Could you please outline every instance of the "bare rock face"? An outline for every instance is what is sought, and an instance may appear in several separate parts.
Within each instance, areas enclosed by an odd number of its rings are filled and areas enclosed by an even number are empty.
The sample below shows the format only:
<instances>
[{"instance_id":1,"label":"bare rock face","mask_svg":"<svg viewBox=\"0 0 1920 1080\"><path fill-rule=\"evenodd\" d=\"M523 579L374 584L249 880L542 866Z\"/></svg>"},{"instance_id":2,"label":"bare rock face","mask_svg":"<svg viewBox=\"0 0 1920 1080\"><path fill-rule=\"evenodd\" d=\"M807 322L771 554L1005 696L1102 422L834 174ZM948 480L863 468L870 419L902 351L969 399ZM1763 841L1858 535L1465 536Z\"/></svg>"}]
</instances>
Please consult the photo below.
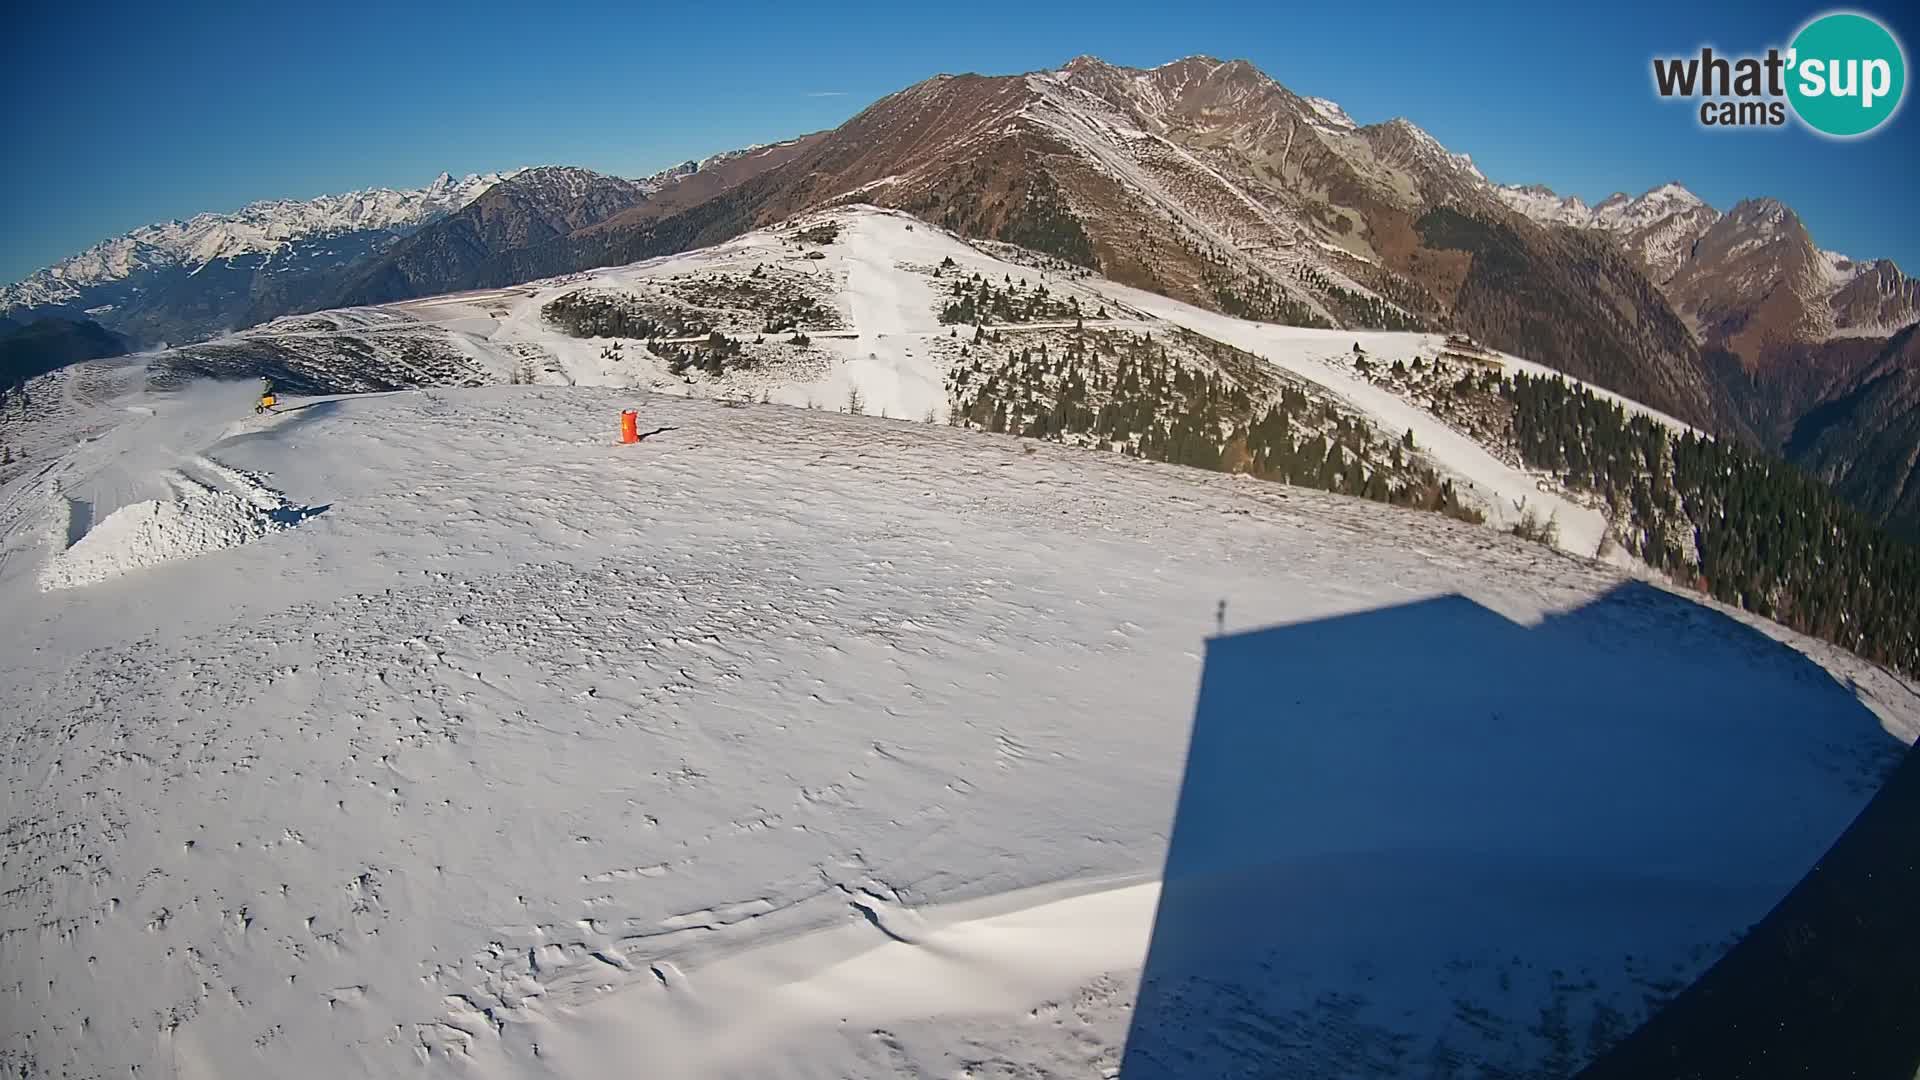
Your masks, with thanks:
<instances>
[{"instance_id":1,"label":"bare rock face","mask_svg":"<svg viewBox=\"0 0 1920 1080\"><path fill-rule=\"evenodd\" d=\"M1120 281L1245 317L1304 325L1399 329L1461 328L1494 345L1524 351L1707 427L1729 411L1716 399L1697 346L1662 298L1623 253L1516 219L1477 167L1404 118L1361 127L1333 102L1299 96L1244 62L1193 57L1143 71L1080 56L1057 70L1009 76L941 75L887 96L835 130L803 141L785 160L700 203L663 217L632 210L526 254L492 275L497 283L654 256L716 241L821 206L856 200L907 211L966 235L1006 241L1085 265Z\"/></svg>"}]
</instances>

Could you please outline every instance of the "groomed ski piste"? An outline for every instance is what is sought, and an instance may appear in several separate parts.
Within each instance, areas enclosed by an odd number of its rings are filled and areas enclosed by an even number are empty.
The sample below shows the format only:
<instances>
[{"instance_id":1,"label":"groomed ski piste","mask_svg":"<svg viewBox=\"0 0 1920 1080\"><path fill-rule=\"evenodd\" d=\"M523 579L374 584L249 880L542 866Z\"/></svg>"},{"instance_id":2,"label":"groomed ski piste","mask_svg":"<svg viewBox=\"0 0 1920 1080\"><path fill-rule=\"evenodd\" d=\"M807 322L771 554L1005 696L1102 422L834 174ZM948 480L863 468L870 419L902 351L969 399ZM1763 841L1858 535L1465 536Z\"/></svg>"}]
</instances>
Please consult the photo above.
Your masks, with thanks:
<instances>
[{"instance_id":1,"label":"groomed ski piste","mask_svg":"<svg viewBox=\"0 0 1920 1080\"><path fill-rule=\"evenodd\" d=\"M1081 303L1089 326L1156 335L1182 328L1255 354L1339 400L1395 440L1410 430L1423 455L1451 477L1496 529L1510 527L1524 510L1558 521L1560 547L1575 554L1595 556L1608 525L1602 513L1571 500L1536 474L1507 463L1435 415L1355 375L1344 362L1356 343L1382 365L1434 356L1445 349L1445 335L1299 328L1237 319L1102 279L1043 256L1015 257L1005 245L976 245L902 213L852 205L811 214L710 248L526 285L287 319L232 337L230 343L351 340L355 358L429 341L462 364L468 381L614 386L837 410L857 389L869 414L947 422L946 374L975 327L942 323L937 316L954 275L1027 282ZM837 309L842 326L809 333L812 350L714 381L682 381L637 341L569 337L542 317L547 303L574 292L621 296L662 282L740 285L755 271L771 272L782 286L808 291ZM758 333L757 325L735 319L728 334L767 340L758 350L777 354L787 333ZM1488 351L1487 357L1508 371L1542 375L1547 369L1523 359ZM1682 430L1681 422L1599 388L1597 393ZM815 244L797 238L824 227L838 232L832 241ZM999 330L1072 326L1071 321L991 326ZM399 361L400 374L418 374L417 361ZM944 260L953 260L945 278L934 273ZM1627 566L1630 557L1616 552L1609 557Z\"/></svg>"},{"instance_id":2,"label":"groomed ski piste","mask_svg":"<svg viewBox=\"0 0 1920 1080\"><path fill-rule=\"evenodd\" d=\"M1617 568L1427 512L911 420L603 386L500 386L300 399L256 418L250 385L202 381L90 401L83 440L0 488L0 791L0 1066L32 1076L1115 1076L1214 1075L1225 1060L1353 1076L1453 1075L1474 1061L1517 1075L1567 1074L1701 972L1821 856L1920 728L1920 696L1873 665L1749 615L1660 590ZM846 361L794 396L862 382L873 412L919 415L919 345L946 333L897 285L854 288ZM891 215L861 213L826 260L863 258L865 228L893 261L936 262L954 241ZM1218 318L1082 279L1132 318ZM538 329L512 315L458 328L482 353ZM1150 1015L1134 1016L1147 955L1205 960L1165 966ZM1308 331L1219 324L1285 355ZM615 444L620 409L638 408L646 442ZM1521 485L1461 452L1450 466ZM1193 877L1161 906L1168 870ZM1403 335L1359 336L1384 356Z\"/></svg>"},{"instance_id":3,"label":"groomed ski piste","mask_svg":"<svg viewBox=\"0 0 1920 1080\"><path fill-rule=\"evenodd\" d=\"M972 327L943 325L937 317L947 282L926 273L950 258L958 275L980 274L988 280L1037 280L1060 296L1078 297L1088 313L1104 306L1115 317L1092 324L1156 334L1178 326L1254 353L1328 390L1394 436L1410 429L1426 452L1459 480L1498 528L1515 517L1520 502L1559 521L1563 548L1592 556L1607 528L1603 515L1548 491L1527 471L1508 465L1438 418L1327 361L1359 344L1384 364L1436 354L1445 343L1442 335L1308 329L1259 323L1223 315L1096 277L1064 276L1002 258L908 215L859 205L803 217L788 228L763 230L710 249L586 275L512 297L505 317L489 318L485 313L508 294L442 298L398 308L472 335L470 348L493 356L517 343L534 344L559 357L569 382L631 384L637 380L629 365L608 365L598 355L607 341L566 339L541 320L540 309L548 300L581 287L618 289L640 280L704 272L740 274L775 257L820 276L844 306L850 330L814 339L841 359L822 379L760 387L775 402L833 408L857 387L869 412L903 418L946 417L942 339ZM810 260L788 238L826 223L839 228L837 239L816 249L824 258ZM1492 354L1507 370L1541 374L1547 369L1513 357ZM1674 419L1606 394L1679 429ZM661 390L677 389L650 371L644 381Z\"/></svg>"}]
</instances>

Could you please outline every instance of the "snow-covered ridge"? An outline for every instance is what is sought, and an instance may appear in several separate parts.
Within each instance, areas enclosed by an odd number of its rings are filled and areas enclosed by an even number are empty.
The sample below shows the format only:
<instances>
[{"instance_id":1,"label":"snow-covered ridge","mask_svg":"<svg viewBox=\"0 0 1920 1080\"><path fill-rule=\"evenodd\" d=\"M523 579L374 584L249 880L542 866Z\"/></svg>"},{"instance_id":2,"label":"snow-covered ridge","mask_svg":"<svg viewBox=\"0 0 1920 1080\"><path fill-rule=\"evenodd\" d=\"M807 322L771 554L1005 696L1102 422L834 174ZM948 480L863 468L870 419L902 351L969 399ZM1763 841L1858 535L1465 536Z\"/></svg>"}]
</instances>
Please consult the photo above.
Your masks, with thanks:
<instances>
[{"instance_id":1,"label":"snow-covered ridge","mask_svg":"<svg viewBox=\"0 0 1920 1080\"><path fill-rule=\"evenodd\" d=\"M1530 219L1543 224L1589 227L1592 223L1594 211L1577 196L1562 197L1542 185L1495 185L1496 194L1507 205Z\"/></svg>"},{"instance_id":2,"label":"snow-covered ridge","mask_svg":"<svg viewBox=\"0 0 1920 1080\"><path fill-rule=\"evenodd\" d=\"M654 178L637 182L613 178L586 168L571 166L541 166L523 170L516 174L514 187L526 190L537 190L543 199L560 204L574 203L587 197L602 185L611 183L644 194L655 190L678 177L661 180Z\"/></svg>"},{"instance_id":3,"label":"snow-covered ridge","mask_svg":"<svg viewBox=\"0 0 1920 1080\"><path fill-rule=\"evenodd\" d=\"M1346 131L1356 130L1358 126L1339 104L1328 99L1317 97L1304 97L1302 100L1329 125L1336 129Z\"/></svg>"},{"instance_id":4,"label":"snow-covered ridge","mask_svg":"<svg viewBox=\"0 0 1920 1080\"><path fill-rule=\"evenodd\" d=\"M1706 206L1705 202L1677 182L1668 182L1632 200L1607 200L1595 208L1594 223L1601 227L1616 229L1637 229L1672 215L1697 209Z\"/></svg>"},{"instance_id":5,"label":"snow-covered ridge","mask_svg":"<svg viewBox=\"0 0 1920 1080\"><path fill-rule=\"evenodd\" d=\"M650 194L679 181L688 176L762 152L787 146L799 140L786 140L772 143L758 143L735 149L720 152L697 159L689 159L636 181L639 187Z\"/></svg>"},{"instance_id":6,"label":"snow-covered ridge","mask_svg":"<svg viewBox=\"0 0 1920 1080\"><path fill-rule=\"evenodd\" d=\"M516 170L454 178L444 172L424 188L401 190L373 188L304 200L276 199L256 201L230 213L200 213L184 221L175 220L148 225L105 241L0 290L0 310L69 303L81 297L80 288L124 279L141 270L180 267L195 269L217 260L252 254L273 254L299 239L367 230L410 228L467 205L494 184L518 174Z\"/></svg>"},{"instance_id":7,"label":"snow-covered ridge","mask_svg":"<svg viewBox=\"0 0 1920 1080\"><path fill-rule=\"evenodd\" d=\"M1470 155L1449 150L1432 135L1404 117L1396 117L1388 122L1387 126L1398 130L1406 135L1422 156L1434 162L1449 165L1456 170L1464 172L1485 183L1487 179L1474 164Z\"/></svg>"},{"instance_id":8,"label":"snow-covered ridge","mask_svg":"<svg viewBox=\"0 0 1920 1080\"><path fill-rule=\"evenodd\" d=\"M1617 232L1637 231L1676 214L1704 209L1710 214L1709 222L1718 216L1702 199L1677 182L1668 182L1635 197L1618 192L1590 208L1577 196L1562 197L1543 185L1495 185L1495 192L1507 206L1540 223L1602 229Z\"/></svg>"},{"instance_id":9,"label":"snow-covered ridge","mask_svg":"<svg viewBox=\"0 0 1920 1080\"><path fill-rule=\"evenodd\" d=\"M186 219L151 224L104 241L0 289L0 310L74 304L91 287L122 281L143 271L178 268L193 271L217 261L251 255L275 255L297 241L367 231L396 232L415 228L463 208L498 183L532 173L562 197L576 197L604 175L575 166L551 165L474 174L457 179L444 172L427 186L415 189L373 188L306 199L268 199L250 203L231 213L205 212ZM652 194L688 176L755 154L788 145L789 141L755 145L688 160L631 182L643 194Z\"/></svg>"},{"instance_id":10,"label":"snow-covered ridge","mask_svg":"<svg viewBox=\"0 0 1920 1080\"><path fill-rule=\"evenodd\" d=\"M1541 224L1591 229L1606 233L1639 262L1654 284L1669 288L1686 277L1678 300L1685 315L1689 304L1700 304L1702 288L1716 290L1721 296L1758 297L1782 279L1806 308L1794 331L1816 341L1836 336L1886 336L1913 322L1915 283L1889 261L1862 260L1813 246L1805 227L1791 208L1773 198L1745 199L1723 214L1677 182L1667 182L1634 198L1618 192L1589 209L1576 197L1562 197L1542 185L1501 185L1495 189L1505 206Z\"/></svg>"}]
</instances>

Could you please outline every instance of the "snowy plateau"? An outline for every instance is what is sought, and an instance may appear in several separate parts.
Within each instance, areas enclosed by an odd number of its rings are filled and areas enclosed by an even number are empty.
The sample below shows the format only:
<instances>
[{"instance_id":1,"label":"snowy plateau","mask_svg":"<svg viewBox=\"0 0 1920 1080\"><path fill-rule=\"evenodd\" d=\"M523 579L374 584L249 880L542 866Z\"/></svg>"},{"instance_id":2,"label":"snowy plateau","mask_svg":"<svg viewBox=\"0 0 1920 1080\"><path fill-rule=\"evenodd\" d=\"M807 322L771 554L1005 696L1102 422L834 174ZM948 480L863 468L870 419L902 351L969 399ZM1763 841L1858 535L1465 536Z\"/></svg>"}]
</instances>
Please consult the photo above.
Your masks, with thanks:
<instances>
[{"instance_id":1,"label":"snowy plateau","mask_svg":"<svg viewBox=\"0 0 1920 1080\"><path fill-rule=\"evenodd\" d=\"M1920 695L1879 667L1745 613L1658 587L1629 559L1595 560L1605 522L1406 399L1352 373L1353 346L1386 362L1436 354L1430 335L1315 331L1234 320L867 207L820 213L703 251L526 286L289 319L188 349L81 365L35 382L40 428L7 433L22 457L0 483L0 1072L54 1077L1025 1077L1570 1075L1710 966L1822 856L1920 731ZM945 424L946 379L971 331L940 322L947 281L973 275L1044 283L1097 329L1228 344L1414 446L1484 503L1489 524ZM582 290L651 314L697 312L755 360L714 378L674 372L654 340L568 337L543 312ZM1525 500L1559 515L1563 551L1507 535L1500 515ZM740 298L769 291L813 320L801 346ZM256 416L249 382L263 363L298 391ZM644 442L614 442L624 408L639 410Z\"/></svg>"}]
</instances>

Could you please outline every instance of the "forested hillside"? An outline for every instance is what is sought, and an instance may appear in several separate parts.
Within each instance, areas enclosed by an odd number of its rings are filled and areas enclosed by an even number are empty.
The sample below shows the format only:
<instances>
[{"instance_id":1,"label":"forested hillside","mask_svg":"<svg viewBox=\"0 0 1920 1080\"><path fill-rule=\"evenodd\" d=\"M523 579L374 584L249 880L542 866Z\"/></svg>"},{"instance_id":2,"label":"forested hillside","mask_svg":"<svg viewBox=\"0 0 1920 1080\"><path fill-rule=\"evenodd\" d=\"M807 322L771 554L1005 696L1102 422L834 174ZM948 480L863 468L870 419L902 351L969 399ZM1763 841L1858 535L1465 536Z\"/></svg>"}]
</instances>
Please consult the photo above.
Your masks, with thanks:
<instances>
[{"instance_id":1,"label":"forested hillside","mask_svg":"<svg viewBox=\"0 0 1920 1080\"><path fill-rule=\"evenodd\" d=\"M1553 484L1608 515L1612 540L1678 582L1913 675L1920 669L1920 550L1885 531L1817 480L1786 462L1735 443L1683 432L1558 375L1505 374L1445 357L1386 367L1355 354L1355 370L1420 402L1501 454L1539 471ZM953 423L1106 449L1144 458L1252 476L1474 518L1477 512L1422 459L1412 441L1378 431L1310 387L1278 376L1257 357L1192 334L1165 337L1079 328L1037 339L1011 332L977 334L949 378ZM1527 516L1515 532L1532 539L1551 539L1556 523Z\"/></svg>"}]
</instances>

